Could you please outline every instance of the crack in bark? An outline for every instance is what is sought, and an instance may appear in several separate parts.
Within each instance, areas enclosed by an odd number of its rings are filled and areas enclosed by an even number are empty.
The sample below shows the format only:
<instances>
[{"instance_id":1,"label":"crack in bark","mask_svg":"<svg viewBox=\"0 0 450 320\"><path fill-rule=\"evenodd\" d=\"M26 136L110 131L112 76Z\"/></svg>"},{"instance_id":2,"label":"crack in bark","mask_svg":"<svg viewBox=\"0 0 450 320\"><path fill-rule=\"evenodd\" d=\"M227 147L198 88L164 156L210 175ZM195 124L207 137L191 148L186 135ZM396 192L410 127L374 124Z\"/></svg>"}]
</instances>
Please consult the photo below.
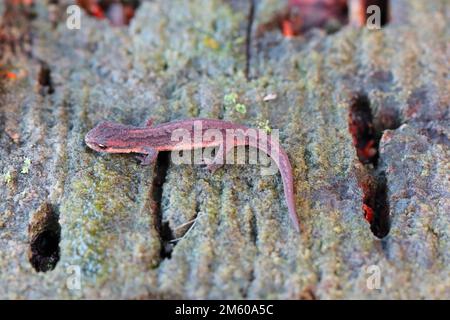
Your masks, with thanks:
<instances>
[{"instance_id":1,"label":"crack in bark","mask_svg":"<svg viewBox=\"0 0 450 320\"><path fill-rule=\"evenodd\" d=\"M387 195L387 185L385 173L382 169L378 168L379 152L379 144L382 133L385 128L378 130L375 129L369 98L364 94L358 94L354 99L350 107L349 114L349 130L352 135L354 145L356 149L359 161L365 165L366 172L366 176L359 179L359 183L363 191L363 203L362 207L365 219L369 222L372 233L379 238L383 238L389 233L390 225L389 201Z\"/></svg>"},{"instance_id":2,"label":"crack in bark","mask_svg":"<svg viewBox=\"0 0 450 320\"><path fill-rule=\"evenodd\" d=\"M152 188L151 192L154 206L153 210L156 216L157 227L160 237L161 248L160 255L162 259L171 258L171 253L173 249L173 245L170 241L174 239L173 232L170 227L168 222L164 222L163 219L161 207L161 203L163 191L163 186L166 180L166 177L169 166L170 153L166 152L160 152L158 155L154 171L154 178L152 184Z\"/></svg>"},{"instance_id":3,"label":"crack in bark","mask_svg":"<svg viewBox=\"0 0 450 320\"><path fill-rule=\"evenodd\" d=\"M255 245L256 249L256 255L249 274L247 286L243 289L242 295L244 299L248 299L250 289L252 285L256 278L255 273L255 266L257 258L258 240L258 232L256 215L254 211L252 209L252 217L249 224L250 230L250 238L253 244Z\"/></svg>"},{"instance_id":4,"label":"crack in bark","mask_svg":"<svg viewBox=\"0 0 450 320\"><path fill-rule=\"evenodd\" d=\"M246 34L246 57L245 74L247 81L250 79L250 68L251 54L252 32L255 10L255 0L249 0L250 5L249 7L248 20Z\"/></svg>"}]
</instances>

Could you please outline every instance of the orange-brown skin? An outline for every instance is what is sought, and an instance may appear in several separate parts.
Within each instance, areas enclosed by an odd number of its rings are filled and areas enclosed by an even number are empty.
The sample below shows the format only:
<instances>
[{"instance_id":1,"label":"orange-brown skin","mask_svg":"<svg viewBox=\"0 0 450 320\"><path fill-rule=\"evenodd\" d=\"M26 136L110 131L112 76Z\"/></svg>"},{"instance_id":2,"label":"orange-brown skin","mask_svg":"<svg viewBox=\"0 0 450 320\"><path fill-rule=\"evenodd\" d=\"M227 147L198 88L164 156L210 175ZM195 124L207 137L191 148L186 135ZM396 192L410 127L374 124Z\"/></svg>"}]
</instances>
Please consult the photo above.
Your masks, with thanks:
<instances>
[{"instance_id":1,"label":"orange-brown skin","mask_svg":"<svg viewBox=\"0 0 450 320\"><path fill-rule=\"evenodd\" d=\"M221 166L224 155L235 147L246 145L257 148L270 156L276 163L281 173L289 214L296 230L300 231L298 218L296 213L292 169L286 152L274 141L268 136L266 141L261 139L263 131L259 130L257 139L251 139L247 136L243 139L233 139L232 145L227 145L225 140L205 139L203 134L206 130L213 129L218 130L224 138L229 130L241 130L245 132L250 128L224 120L194 118L187 120L175 121L152 126L152 122L148 121L146 127L129 126L111 122L102 122L88 132L85 138L86 144L92 149L99 152L118 153L135 153L142 154L142 164L150 164L155 161L159 151L186 150L208 147L220 147L220 151L208 168L212 171ZM173 134L176 130L183 130L192 135L200 123L203 139L197 143L193 140L183 144L178 140L172 140Z\"/></svg>"}]
</instances>

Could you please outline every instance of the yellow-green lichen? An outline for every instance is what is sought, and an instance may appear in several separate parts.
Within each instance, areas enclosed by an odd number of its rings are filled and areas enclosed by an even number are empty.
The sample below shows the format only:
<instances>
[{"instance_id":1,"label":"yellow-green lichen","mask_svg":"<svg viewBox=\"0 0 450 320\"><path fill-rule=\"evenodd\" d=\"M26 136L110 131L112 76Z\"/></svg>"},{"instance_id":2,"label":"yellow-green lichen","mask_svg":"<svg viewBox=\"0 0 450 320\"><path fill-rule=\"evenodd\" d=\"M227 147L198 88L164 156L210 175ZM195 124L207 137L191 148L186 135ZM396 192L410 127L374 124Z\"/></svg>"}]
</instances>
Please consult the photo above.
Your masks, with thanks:
<instances>
[{"instance_id":1,"label":"yellow-green lichen","mask_svg":"<svg viewBox=\"0 0 450 320\"><path fill-rule=\"evenodd\" d=\"M31 163L31 159L29 159L28 157L24 159L23 165L20 172L23 174L28 174L30 169Z\"/></svg>"},{"instance_id":2,"label":"yellow-green lichen","mask_svg":"<svg viewBox=\"0 0 450 320\"><path fill-rule=\"evenodd\" d=\"M263 130L267 132L266 133L270 134L272 132L272 128L270 127L269 120L264 120L266 121L261 121L258 123L258 127Z\"/></svg>"},{"instance_id":3,"label":"yellow-green lichen","mask_svg":"<svg viewBox=\"0 0 450 320\"><path fill-rule=\"evenodd\" d=\"M245 114L247 111L246 105L245 105L241 103L237 103L235 106L235 110L240 113L243 114Z\"/></svg>"},{"instance_id":4,"label":"yellow-green lichen","mask_svg":"<svg viewBox=\"0 0 450 320\"><path fill-rule=\"evenodd\" d=\"M236 93L232 92L225 95L223 101L225 106L229 106L234 105L237 103L238 95Z\"/></svg>"},{"instance_id":5,"label":"yellow-green lichen","mask_svg":"<svg viewBox=\"0 0 450 320\"><path fill-rule=\"evenodd\" d=\"M12 182L12 178L11 171L10 170L6 171L3 175L3 180L5 184L10 184Z\"/></svg>"}]
</instances>

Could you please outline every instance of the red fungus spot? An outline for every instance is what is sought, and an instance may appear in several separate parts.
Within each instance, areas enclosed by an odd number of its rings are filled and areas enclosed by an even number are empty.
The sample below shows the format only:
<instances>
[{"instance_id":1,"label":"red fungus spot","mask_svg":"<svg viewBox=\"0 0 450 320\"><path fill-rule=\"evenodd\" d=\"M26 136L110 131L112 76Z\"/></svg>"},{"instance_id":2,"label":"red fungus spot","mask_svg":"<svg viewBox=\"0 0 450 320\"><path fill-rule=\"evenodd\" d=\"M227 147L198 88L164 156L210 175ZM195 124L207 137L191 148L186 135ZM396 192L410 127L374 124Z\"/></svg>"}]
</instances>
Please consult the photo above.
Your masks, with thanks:
<instances>
[{"instance_id":1,"label":"red fungus spot","mask_svg":"<svg viewBox=\"0 0 450 320\"><path fill-rule=\"evenodd\" d=\"M289 37L296 36L304 33L313 28L319 28L324 29L330 32L336 31L340 25L345 25L348 21L348 13L347 0L289 0L287 6L283 11L276 13L274 17L268 22L259 26L258 33L260 35L265 32L278 28L284 36Z\"/></svg>"},{"instance_id":2,"label":"red fungus spot","mask_svg":"<svg viewBox=\"0 0 450 320\"><path fill-rule=\"evenodd\" d=\"M125 20L125 24L127 24L128 25L134 16L135 12L135 8L132 6L128 4L129 5L124 5L123 8Z\"/></svg>"},{"instance_id":3,"label":"red fungus spot","mask_svg":"<svg viewBox=\"0 0 450 320\"><path fill-rule=\"evenodd\" d=\"M94 3L89 7L88 12L90 13L97 18L102 19L106 18L105 17L104 11L102 10L100 6Z\"/></svg>"},{"instance_id":4,"label":"red fungus spot","mask_svg":"<svg viewBox=\"0 0 450 320\"><path fill-rule=\"evenodd\" d=\"M362 207L364 214L365 219L371 224L372 224L374 216L374 212L372 208L369 206L365 204L363 204Z\"/></svg>"},{"instance_id":5,"label":"red fungus spot","mask_svg":"<svg viewBox=\"0 0 450 320\"><path fill-rule=\"evenodd\" d=\"M285 37L292 37L295 35L293 26L291 21L287 20L283 20L282 23L282 32Z\"/></svg>"},{"instance_id":6,"label":"red fungus spot","mask_svg":"<svg viewBox=\"0 0 450 320\"><path fill-rule=\"evenodd\" d=\"M360 154L360 157L362 157L366 159L370 159L374 157L377 153L377 150L375 146L375 140L372 139L367 142L367 144L360 149L358 150Z\"/></svg>"},{"instance_id":7,"label":"red fungus spot","mask_svg":"<svg viewBox=\"0 0 450 320\"><path fill-rule=\"evenodd\" d=\"M77 4L85 10L88 14L97 18L98 19L108 19L113 26L119 26L128 25L134 16L135 11L139 5L139 0L129 1L123 0L119 1L95 0L77 0Z\"/></svg>"}]
</instances>

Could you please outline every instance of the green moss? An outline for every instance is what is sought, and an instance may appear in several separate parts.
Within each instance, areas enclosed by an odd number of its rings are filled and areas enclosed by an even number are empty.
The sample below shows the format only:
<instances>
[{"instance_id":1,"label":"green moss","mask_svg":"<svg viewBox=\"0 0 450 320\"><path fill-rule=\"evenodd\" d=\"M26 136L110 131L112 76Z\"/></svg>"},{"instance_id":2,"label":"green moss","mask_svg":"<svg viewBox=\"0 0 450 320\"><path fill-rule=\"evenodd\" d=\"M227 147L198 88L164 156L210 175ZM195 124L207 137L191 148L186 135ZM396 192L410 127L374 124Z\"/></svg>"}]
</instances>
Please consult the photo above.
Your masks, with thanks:
<instances>
[{"instance_id":1,"label":"green moss","mask_svg":"<svg viewBox=\"0 0 450 320\"><path fill-rule=\"evenodd\" d=\"M135 26L134 32L151 34L158 30L158 36L147 42L140 42L135 44L133 53L142 61L143 66L165 77L169 73L176 72L192 63L198 64L199 69L204 68L218 73L234 68L238 64L246 62L243 48L244 42L240 29L245 13L234 11L231 6L215 0L205 2L200 5L196 2L174 1L170 6L179 8L179 10L170 10L156 16L149 16L145 24ZM180 42L178 37L174 36L174 32L179 32L183 29L184 39Z\"/></svg>"},{"instance_id":2,"label":"green moss","mask_svg":"<svg viewBox=\"0 0 450 320\"><path fill-rule=\"evenodd\" d=\"M117 228L120 220L125 218L130 201L125 190L132 181L127 175L110 169L102 162L97 162L89 171L85 171L82 175L77 176L71 181L69 197L63 203L61 211L62 215L70 215L69 224L65 224L63 237L71 238L70 246L67 250L66 254L79 263L85 273L100 282L107 279L110 270L118 263L115 259L107 259L112 253L111 243L117 241L115 233L110 231Z\"/></svg>"}]
</instances>

